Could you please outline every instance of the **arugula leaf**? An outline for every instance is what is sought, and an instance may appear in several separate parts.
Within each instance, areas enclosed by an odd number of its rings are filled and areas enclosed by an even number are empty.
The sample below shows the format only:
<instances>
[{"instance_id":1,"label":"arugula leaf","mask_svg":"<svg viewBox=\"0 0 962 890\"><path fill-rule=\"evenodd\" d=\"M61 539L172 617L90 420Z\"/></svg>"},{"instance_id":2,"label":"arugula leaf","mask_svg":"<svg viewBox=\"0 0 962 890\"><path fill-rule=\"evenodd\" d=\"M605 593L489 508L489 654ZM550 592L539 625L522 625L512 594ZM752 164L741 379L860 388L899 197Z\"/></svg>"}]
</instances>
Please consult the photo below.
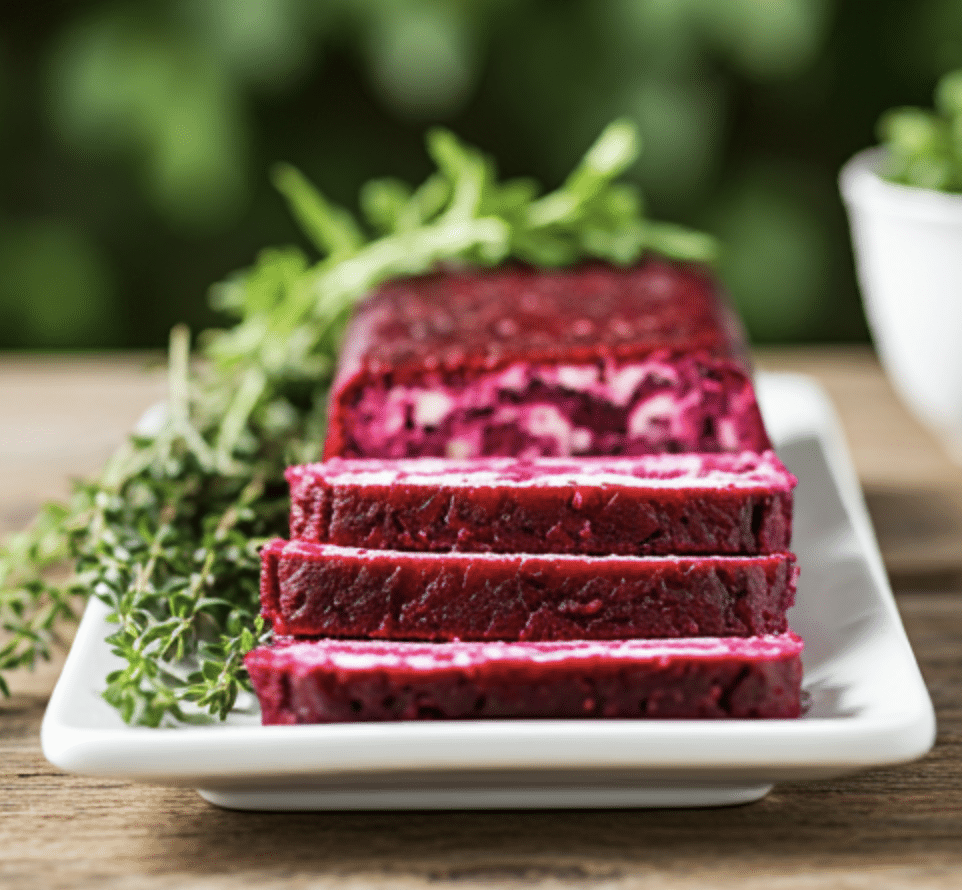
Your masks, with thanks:
<instances>
[{"instance_id":1,"label":"arugula leaf","mask_svg":"<svg viewBox=\"0 0 962 890\"><path fill-rule=\"evenodd\" d=\"M265 249L251 268L214 287L211 303L238 319L234 327L206 334L195 364L190 362L188 331L178 326L171 333L168 403L151 427L136 431L95 480L79 485L68 505L46 507L26 533L12 537L0 550L0 619L8 637L0 649L0 672L34 664L59 644L58 623L76 620L74 598L95 595L108 604L113 631L107 641L126 666L108 675L104 696L128 722L152 726L226 716L249 685L242 657L271 635L258 615L259 545L286 532L289 498L282 473L287 465L316 458L324 437L326 399L346 318L357 298L394 276L421 274L444 264L496 265L511 257L544 266L559 266L594 257L617 263L632 263L647 249L684 261L707 261L715 255L715 242L703 234L647 220L641 195L634 186L616 181L638 155L638 138L630 122L610 124L560 188L546 194L530 178L499 182L493 160L441 129L428 133L428 150L439 168L416 190L394 180L375 180L363 189L360 202L372 236L350 212L328 202L300 172L286 165L275 168L274 181L319 257L313 261L297 246ZM73 561L75 572L64 582L48 572L62 561Z\"/></svg>"}]
</instances>

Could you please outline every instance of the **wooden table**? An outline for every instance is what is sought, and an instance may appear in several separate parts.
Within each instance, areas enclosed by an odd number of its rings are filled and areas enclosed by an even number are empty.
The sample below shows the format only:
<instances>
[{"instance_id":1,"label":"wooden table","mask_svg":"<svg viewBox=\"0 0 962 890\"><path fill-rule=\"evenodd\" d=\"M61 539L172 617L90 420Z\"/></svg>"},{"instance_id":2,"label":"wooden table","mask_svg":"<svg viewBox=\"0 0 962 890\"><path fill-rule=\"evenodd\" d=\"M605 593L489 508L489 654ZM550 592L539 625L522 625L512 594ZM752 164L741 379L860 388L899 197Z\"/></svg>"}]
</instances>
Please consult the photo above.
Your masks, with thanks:
<instances>
[{"instance_id":1,"label":"wooden table","mask_svg":"<svg viewBox=\"0 0 962 890\"><path fill-rule=\"evenodd\" d=\"M906 625L939 714L937 748L919 763L838 780L778 786L764 801L724 810L466 813L247 814L217 810L189 792L62 775L43 759L38 740L40 720L59 665L14 677L14 696L0 706L0 886L34 888L398 887L651 887L844 888L962 887L962 473L899 405L870 352L862 347L762 352L760 367L810 372L827 387L843 420ZM69 476L94 470L143 409L163 395L163 375L144 370L144 357L0 358L0 532L26 523L40 500L63 493Z\"/></svg>"}]
</instances>

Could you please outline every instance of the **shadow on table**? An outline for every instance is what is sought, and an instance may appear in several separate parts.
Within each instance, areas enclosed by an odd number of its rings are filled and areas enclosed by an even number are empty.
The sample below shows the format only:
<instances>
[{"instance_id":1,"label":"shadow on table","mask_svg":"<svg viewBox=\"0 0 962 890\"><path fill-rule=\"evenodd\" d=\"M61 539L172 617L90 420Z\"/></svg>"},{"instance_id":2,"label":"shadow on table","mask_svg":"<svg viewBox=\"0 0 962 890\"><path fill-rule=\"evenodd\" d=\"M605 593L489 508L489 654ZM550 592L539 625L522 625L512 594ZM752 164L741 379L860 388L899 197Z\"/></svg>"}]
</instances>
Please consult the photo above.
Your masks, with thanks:
<instances>
[{"instance_id":1,"label":"shadow on table","mask_svg":"<svg viewBox=\"0 0 962 890\"><path fill-rule=\"evenodd\" d=\"M925 863L962 864L962 809L957 788L939 778L939 750L917 766L910 793L899 770L882 770L844 781L780 787L760 802L742 807L713 810L341 813L249 813L225 811L198 802L183 814L156 854L202 872L262 870L290 874L323 872L340 876L393 875L423 880L558 881L615 879L654 869L686 872L743 870L758 876L819 867Z\"/></svg>"}]
</instances>

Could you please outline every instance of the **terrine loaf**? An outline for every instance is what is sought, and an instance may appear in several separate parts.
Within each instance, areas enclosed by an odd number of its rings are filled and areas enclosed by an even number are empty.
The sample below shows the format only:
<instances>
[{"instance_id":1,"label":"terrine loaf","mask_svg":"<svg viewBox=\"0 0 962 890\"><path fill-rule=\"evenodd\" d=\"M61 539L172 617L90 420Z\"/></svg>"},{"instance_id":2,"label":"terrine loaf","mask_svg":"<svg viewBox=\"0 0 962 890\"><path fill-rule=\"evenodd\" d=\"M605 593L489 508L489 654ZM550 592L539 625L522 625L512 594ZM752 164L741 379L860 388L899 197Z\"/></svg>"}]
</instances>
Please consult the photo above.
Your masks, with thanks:
<instances>
[{"instance_id":1,"label":"terrine loaf","mask_svg":"<svg viewBox=\"0 0 962 890\"><path fill-rule=\"evenodd\" d=\"M791 553L756 556L653 557L411 552L360 549L308 542L275 540L262 550L261 610L278 635L437 641L460 640L514 640L529 641L710 636L748 636L785 631L785 612L795 601L796 565Z\"/></svg>"},{"instance_id":2,"label":"terrine loaf","mask_svg":"<svg viewBox=\"0 0 962 890\"><path fill-rule=\"evenodd\" d=\"M632 455L657 452L763 451L770 447L755 398L741 330L713 277L702 268L651 257L627 269L596 263L556 271L509 265L495 270L443 272L389 282L360 303L348 327L331 396L325 457L510 456Z\"/></svg>"},{"instance_id":3,"label":"terrine loaf","mask_svg":"<svg viewBox=\"0 0 962 890\"><path fill-rule=\"evenodd\" d=\"M770 450L764 453L651 455L628 458L480 458L461 461L429 458L399 460L339 459L287 469L291 492L291 533L294 538L339 545L391 550L646 555L689 554L754 554L784 551L790 547L793 487L797 482Z\"/></svg>"},{"instance_id":4,"label":"terrine loaf","mask_svg":"<svg viewBox=\"0 0 962 890\"><path fill-rule=\"evenodd\" d=\"M261 704L263 724L324 723L328 722L492 718L792 718L800 715L801 640L789 631L782 635L742 638L557 643L406 643L371 641L280 641L247 654L246 666Z\"/></svg>"}]
</instances>

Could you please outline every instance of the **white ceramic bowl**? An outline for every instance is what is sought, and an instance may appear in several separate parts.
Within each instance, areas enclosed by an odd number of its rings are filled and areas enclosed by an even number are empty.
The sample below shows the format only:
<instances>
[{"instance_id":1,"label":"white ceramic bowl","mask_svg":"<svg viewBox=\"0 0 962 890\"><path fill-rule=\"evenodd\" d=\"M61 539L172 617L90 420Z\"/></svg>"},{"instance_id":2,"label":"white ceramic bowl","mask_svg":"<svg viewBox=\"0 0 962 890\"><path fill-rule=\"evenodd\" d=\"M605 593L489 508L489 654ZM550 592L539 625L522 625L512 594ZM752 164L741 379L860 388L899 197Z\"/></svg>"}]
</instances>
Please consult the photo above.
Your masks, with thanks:
<instances>
[{"instance_id":1,"label":"white ceramic bowl","mask_svg":"<svg viewBox=\"0 0 962 890\"><path fill-rule=\"evenodd\" d=\"M857 154L843 167L840 177L841 192L848 209L860 285L870 328L882 363L892 383L916 416L938 434L957 461L962 462L962 196L885 182L878 173L885 151L875 148Z\"/></svg>"}]
</instances>

